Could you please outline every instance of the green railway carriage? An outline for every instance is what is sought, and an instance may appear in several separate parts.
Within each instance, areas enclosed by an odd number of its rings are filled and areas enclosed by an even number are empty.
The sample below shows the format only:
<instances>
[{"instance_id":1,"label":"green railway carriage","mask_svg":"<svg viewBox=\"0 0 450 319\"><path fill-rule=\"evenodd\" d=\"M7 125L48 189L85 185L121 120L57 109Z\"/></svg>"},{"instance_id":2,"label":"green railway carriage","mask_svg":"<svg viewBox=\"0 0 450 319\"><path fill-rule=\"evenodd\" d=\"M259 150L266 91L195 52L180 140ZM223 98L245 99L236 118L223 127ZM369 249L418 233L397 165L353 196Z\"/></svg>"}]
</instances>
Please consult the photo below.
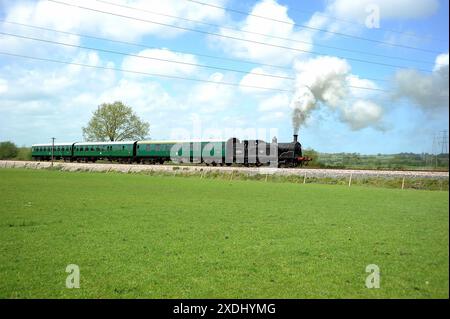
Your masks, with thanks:
<instances>
[{"instance_id":1,"label":"green railway carriage","mask_svg":"<svg viewBox=\"0 0 450 319\"><path fill-rule=\"evenodd\" d=\"M219 164L224 163L226 148L226 142L221 140L209 140L187 141L138 141L136 148L136 161L143 163L164 163L165 161L184 162L203 162L209 164Z\"/></svg>"},{"instance_id":2,"label":"green railway carriage","mask_svg":"<svg viewBox=\"0 0 450 319\"><path fill-rule=\"evenodd\" d=\"M116 160L124 162L132 162L135 156L135 149L136 141L122 141L118 142L89 142L75 143L74 146L73 156L73 160L80 161L91 161L95 162L95 161L103 159L111 160Z\"/></svg>"},{"instance_id":3,"label":"green railway carriage","mask_svg":"<svg viewBox=\"0 0 450 319\"><path fill-rule=\"evenodd\" d=\"M138 141L136 147L136 158L138 162L147 163L145 162L152 163L158 163L162 164L166 161L170 161L172 147L178 142L174 141Z\"/></svg>"},{"instance_id":4,"label":"green railway carriage","mask_svg":"<svg viewBox=\"0 0 450 319\"><path fill-rule=\"evenodd\" d=\"M32 160L50 160L52 157L52 145L53 147L53 158L56 160L64 159L62 160L71 160L72 156L73 148L74 143L55 143L54 145L50 144L36 144L32 145Z\"/></svg>"}]
</instances>

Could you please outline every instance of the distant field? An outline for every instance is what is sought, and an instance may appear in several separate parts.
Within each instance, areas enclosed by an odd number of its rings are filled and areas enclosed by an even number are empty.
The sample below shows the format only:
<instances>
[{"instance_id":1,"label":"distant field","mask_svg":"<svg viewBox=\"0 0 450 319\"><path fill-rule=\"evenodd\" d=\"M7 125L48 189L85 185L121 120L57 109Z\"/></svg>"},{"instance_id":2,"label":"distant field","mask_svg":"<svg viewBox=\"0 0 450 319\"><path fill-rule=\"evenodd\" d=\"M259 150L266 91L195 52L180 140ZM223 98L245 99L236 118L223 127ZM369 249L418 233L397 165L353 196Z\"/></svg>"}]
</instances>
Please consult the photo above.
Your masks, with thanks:
<instances>
[{"instance_id":1,"label":"distant field","mask_svg":"<svg viewBox=\"0 0 450 319\"><path fill-rule=\"evenodd\" d=\"M449 167L449 158L448 153L435 155L431 154L417 154L411 153L389 154L367 155L355 153L320 153L309 150L305 150L305 154L315 159L309 164L314 167L333 168L366 169L381 169L404 170L429 170L448 171Z\"/></svg>"},{"instance_id":2,"label":"distant field","mask_svg":"<svg viewBox=\"0 0 450 319\"><path fill-rule=\"evenodd\" d=\"M448 298L449 280L448 250L449 230L448 192L390 189L285 183L264 183L256 181L230 181L192 177L149 176L135 174L66 172L42 170L0 169L0 298L222 298ZM65 285L67 264L78 264L81 271L81 289L67 289ZM381 289L367 289L365 285L367 264L377 264L381 270Z\"/></svg>"}]
</instances>

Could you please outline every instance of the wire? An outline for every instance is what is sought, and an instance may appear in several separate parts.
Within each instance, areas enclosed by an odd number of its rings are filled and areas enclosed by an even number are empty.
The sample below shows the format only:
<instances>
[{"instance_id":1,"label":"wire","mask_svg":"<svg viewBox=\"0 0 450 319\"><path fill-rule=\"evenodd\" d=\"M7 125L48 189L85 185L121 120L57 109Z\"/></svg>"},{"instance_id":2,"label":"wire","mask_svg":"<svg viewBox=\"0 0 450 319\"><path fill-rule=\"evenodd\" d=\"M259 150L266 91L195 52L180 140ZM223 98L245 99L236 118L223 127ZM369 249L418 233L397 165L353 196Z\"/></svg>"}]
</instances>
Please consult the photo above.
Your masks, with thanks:
<instances>
[{"instance_id":1,"label":"wire","mask_svg":"<svg viewBox=\"0 0 450 319\"><path fill-rule=\"evenodd\" d=\"M419 60L406 58L402 57L385 55L376 53L332 46L314 43L306 41L293 39L251 31L234 28L205 22L167 14L144 9L115 3L109 1L101 0L95 0L98 2L103 3L122 8L145 12L156 15L173 18L175 19L192 22L209 26L225 29L236 31L248 34L252 34L264 36L270 38L278 39L291 42L298 43L313 45L320 47L348 52L351 52L370 56L381 57L403 61L428 64L434 65L434 62L430 61Z\"/></svg>"},{"instance_id":2,"label":"wire","mask_svg":"<svg viewBox=\"0 0 450 319\"><path fill-rule=\"evenodd\" d=\"M20 35L2 32L0 30L0 34L3 35L25 39L53 44L83 49L92 50L119 55L128 56L145 59L155 60L165 62L174 63L193 66L213 69L233 72L245 74L250 73L247 71L239 70L221 67L205 65L200 64L174 60L152 57L139 55L117 51L98 48L78 45L72 44L49 40ZM253 75L271 77L290 80L295 80L295 78L291 77L282 76L262 73L252 72Z\"/></svg>"},{"instance_id":3,"label":"wire","mask_svg":"<svg viewBox=\"0 0 450 319\"><path fill-rule=\"evenodd\" d=\"M153 46L149 46L142 43L131 42L111 39L107 38L64 31L45 27L32 25L16 22L4 20L0 20L0 22L27 27L39 30L43 30L86 38L97 40L106 41L114 43L129 45L149 49L160 49L160 47ZM274 68L284 69L291 70L291 67L269 64L262 63L246 60L215 56L198 53L189 51L185 51L170 49L170 51L179 53L188 54L209 58L227 61L243 63L255 65L259 65Z\"/></svg>"},{"instance_id":4,"label":"wire","mask_svg":"<svg viewBox=\"0 0 450 319\"><path fill-rule=\"evenodd\" d=\"M341 22L343 22L349 24L358 25L364 27L368 27L363 23L361 23L356 21L352 21L325 14L315 11L301 10L297 8L293 8L289 6L289 11L309 14L313 14L324 17ZM444 41L448 41L448 39L442 37L438 37L430 35L422 35L412 34L408 32L388 28L384 27L378 27L371 30L383 31L400 34L409 37L414 37L420 39L434 39Z\"/></svg>"},{"instance_id":5,"label":"wire","mask_svg":"<svg viewBox=\"0 0 450 319\"><path fill-rule=\"evenodd\" d=\"M293 23L264 16L257 15L242 11L213 4L203 2L196 0L185 0L194 3L211 7L218 9L232 12L237 13L243 15L255 17L276 22L291 25L296 27L305 28L326 33L332 34L345 37L372 42L378 43L386 45L408 49L415 50L437 54L441 52L432 50L392 43L374 39L358 36L348 34L319 28L306 25Z\"/></svg>"},{"instance_id":6,"label":"wire","mask_svg":"<svg viewBox=\"0 0 450 319\"><path fill-rule=\"evenodd\" d=\"M17 57L27 59L56 63L61 64L72 65L90 68L116 71L150 76L166 78L174 79L178 79L199 82L218 84L232 86L274 91L294 93L295 91L293 90L274 88L257 86L231 82L216 81L193 78L171 75L162 74L145 72L112 67L91 65L87 64L72 62L64 61L53 59L37 57L30 56L7 52L0 51L0 55L1 54L8 56ZM350 88L369 90L375 91L386 92L390 92L383 89L373 88L354 86L346 86Z\"/></svg>"},{"instance_id":7,"label":"wire","mask_svg":"<svg viewBox=\"0 0 450 319\"><path fill-rule=\"evenodd\" d=\"M58 33L76 36L117 43L131 45L144 48L153 49L162 49L159 47L149 46L138 43L129 42L110 39L101 37L86 35L64 31L62 31L44 27L36 26L15 22L3 20L0 19L0 22L27 27L40 30L44 30ZM187 51L179 51L170 49L170 51L186 54L201 56L205 56L211 58L229 60L237 62L241 62L258 65L267 66L271 67L276 68L284 69L292 71L292 67L279 66L267 64L261 64L257 62L245 61L240 60L236 59L230 59L221 57L217 57L208 55L199 54ZM364 77L364 79L383 82L388 82L387 79L374 78L368 77ZM6 33L0 32L0 33L12 36L14 35ZM89 48L92 50L100 50L102 49ZM29 36L25 38L30 38ZM55 42L54 40L50 42Z\"/></svg>"},{"instance_id":8,"label":"wire","mask_svg":"<svg viewBox=\"0 0 450 319\"><path fill-rule=\"evenodd\" d=\"M185 80L218 84L233 86L238 86L256 89L276 91L287 92L293 92L290 90L273 88L248 85L237 83L218 81L207 80L201 79L192 78L170 75L138 71L112 67L91 65L87 64L72 62L58 60L54 59L35 57L24 55L7 52L0 51L0 54L16 57L34 60L56 63L61 64L72 65L90 68L109 70L130 73L150 76Z\"/></svg>"},{"instance_id":9,"label":"wire","mask_svg":"<svg viewBox=\"0 0 450 319\"><path fill-rule=\"evenodd\" d=\"M216 36L241 41L285 49L291 50L299 52L310 53L314 55L323 56L328 56L322 53L279 45L239 38L211 32L184 27L143 19L138 18L96 9L84 7L55 0L47 0L47 1L55 3L78 8L91 11L115 16L123 18L155 24L178 29ZM352 61L383 66L392 68L401 69L405 68L408 66L403 66L379 62L371 61L355 58L343 56L335 55L336 57ZM417 70L428 73L432 72L429 70L421 69L417 69Z\"/></svg>"}]
</instances>

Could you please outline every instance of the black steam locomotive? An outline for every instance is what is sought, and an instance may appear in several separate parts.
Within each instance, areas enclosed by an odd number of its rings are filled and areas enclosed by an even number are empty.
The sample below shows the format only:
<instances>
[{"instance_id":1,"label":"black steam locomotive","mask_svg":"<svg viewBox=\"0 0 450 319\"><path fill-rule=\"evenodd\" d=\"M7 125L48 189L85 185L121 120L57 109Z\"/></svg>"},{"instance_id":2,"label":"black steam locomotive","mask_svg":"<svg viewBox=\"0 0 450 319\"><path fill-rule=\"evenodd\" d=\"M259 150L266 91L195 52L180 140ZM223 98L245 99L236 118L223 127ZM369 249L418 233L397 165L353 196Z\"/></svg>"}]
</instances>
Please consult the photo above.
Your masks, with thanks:
<instances>
[{"instance_id":1,"label":"black steam locomotive","mask_svg":"<svg viewBox=\"0 0 450 319\"><path fill-rule=\"evenodd\" d=\"M302 147L298 140L298 135L294 135L293 141L289 143L278 143L276 138L273 138L272 143L267 143L261 140L245 140L241 142L237 139L233 138L227 141L224 162L228 164L232 163L241 164L248 166L256 165L257 166L267 165L279 167L297 167L307 165L311 158L303 156L302 151Z\"/></svg>"}]
</instances>

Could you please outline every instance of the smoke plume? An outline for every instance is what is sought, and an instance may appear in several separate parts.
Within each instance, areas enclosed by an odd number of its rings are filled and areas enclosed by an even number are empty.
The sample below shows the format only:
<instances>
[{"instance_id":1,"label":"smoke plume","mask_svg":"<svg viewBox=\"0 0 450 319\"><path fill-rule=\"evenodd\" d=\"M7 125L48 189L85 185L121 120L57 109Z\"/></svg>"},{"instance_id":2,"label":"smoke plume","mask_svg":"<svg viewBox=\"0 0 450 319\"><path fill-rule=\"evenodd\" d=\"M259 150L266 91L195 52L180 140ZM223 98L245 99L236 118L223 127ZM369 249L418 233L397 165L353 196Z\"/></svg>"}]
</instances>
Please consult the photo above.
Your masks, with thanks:
<instances>
[{"instance_id":1,"label":"smoke plume","mask_svg":"<svg viewBox=\"0 0 450 319\"><path fill-rule=\"evenodd\" d=\"M294 134L298 134L300 127L305 121L310 112L313 110L316 104L316 101L314 96L308 87L298 89L292 103L294 104L292 118L292 123L294 130Z\"/></svg>"},{"instance_id":2,"label":"smoke plume","mask_svg":"<svg viewBox=\"0 0 450 319\"><path fill-rule=\"evenodd\" d=\"M325 56L305 61L295 63L296 75L296 90L291 102L292 114L292 122L295 134L297 134L301 126L305 124L311 113L321 105L328 107L332 110L340 113L339 119L343 122L349 125L351 129L358 130L369 126L373 126L379 129L383 113L383 109L377 104L369 99L373 93L357 91L351 87L363 82L365 87L376 88L376 85L372 81L360 79L351 73L350 65L345 60L334 57Z\"/></svg>"},{"instance_id":3,"label":"smoke plume","mask_svg":"<svg viewBox=\"0 0 450 319\"><path fill-rule=\"evenodd\" d=\"M422 73L412 69L404 70L399 70L395 75L394 82L395 80L394 98L406 98L418 106L425 110L430 110L443 107L448 107L449 103L449 53L438 55L435 61L435 65L432 73L428 74Z\"/></svg>"}]
</instances>

